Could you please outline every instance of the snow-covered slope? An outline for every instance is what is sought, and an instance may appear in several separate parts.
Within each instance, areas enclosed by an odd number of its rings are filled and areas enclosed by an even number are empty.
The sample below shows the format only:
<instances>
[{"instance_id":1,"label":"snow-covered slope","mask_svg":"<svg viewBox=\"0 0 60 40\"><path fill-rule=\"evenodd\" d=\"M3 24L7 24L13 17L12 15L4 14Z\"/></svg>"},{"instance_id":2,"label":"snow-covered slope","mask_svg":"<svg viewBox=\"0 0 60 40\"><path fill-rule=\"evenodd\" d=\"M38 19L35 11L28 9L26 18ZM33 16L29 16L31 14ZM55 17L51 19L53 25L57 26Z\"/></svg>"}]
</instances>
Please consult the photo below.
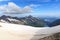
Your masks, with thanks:
<instances>
[{"instance_id":1,"label":"snow-covered slope","mask_svg":"<svg viewBox=\"0 0 60 40\"><path fill-rule=\"evenodd\" d=\"M0 30L0 40L31 40L31 39L35 40L36 39L37 40L43 37L50 35L54 33L60 32L60 26L58 26L50 28L49 27L39 28L29 26L21 25L14 24L6 23L0 23L0 27L1 25Z\"/></svg>"}]
</instances>

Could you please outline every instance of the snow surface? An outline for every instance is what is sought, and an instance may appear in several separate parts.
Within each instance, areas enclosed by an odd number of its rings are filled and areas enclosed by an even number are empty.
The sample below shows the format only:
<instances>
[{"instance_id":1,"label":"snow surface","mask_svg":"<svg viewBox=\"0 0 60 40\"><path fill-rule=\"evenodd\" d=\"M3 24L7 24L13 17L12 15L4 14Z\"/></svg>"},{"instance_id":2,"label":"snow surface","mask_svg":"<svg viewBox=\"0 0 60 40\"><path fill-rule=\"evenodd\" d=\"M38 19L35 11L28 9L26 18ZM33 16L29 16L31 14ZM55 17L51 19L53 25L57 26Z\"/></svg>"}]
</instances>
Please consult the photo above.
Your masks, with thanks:
<instances>
[{"instance_id":1,"label":"snow surface","mask_svg":"<svg viewBox=\"0 0 60 40\"><path fill-rule=\"evenodd\" d=\"M52 34L60 32L60 26L50 27L52 28L48 27L44 27L40 28L28 26L15 24L5 23L1 23L0 21L0 40L37 40L46 36L48 36Z\"/></svg>"},{"instance_id":2,"label":"snow surface","mask_svg":"<svg viewBox=\"0 0 60 40\"><path fill-rule=\"evenodd\" d=\"M6 18L10 21L20 21L15 19L10 18Z\"/></svg>"}]
</instances>

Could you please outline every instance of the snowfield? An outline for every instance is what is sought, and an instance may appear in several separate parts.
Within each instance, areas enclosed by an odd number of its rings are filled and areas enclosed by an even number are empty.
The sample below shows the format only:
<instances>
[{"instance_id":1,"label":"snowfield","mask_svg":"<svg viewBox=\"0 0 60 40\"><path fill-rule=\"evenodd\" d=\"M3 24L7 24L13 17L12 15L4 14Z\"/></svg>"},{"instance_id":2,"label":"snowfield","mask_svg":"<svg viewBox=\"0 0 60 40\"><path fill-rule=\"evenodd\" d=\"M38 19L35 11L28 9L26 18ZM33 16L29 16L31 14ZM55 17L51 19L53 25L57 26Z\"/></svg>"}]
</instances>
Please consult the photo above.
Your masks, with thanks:
<instances>
[{"instance_id":1,"label":"snowfield","mask_svg":"<svg viewBox=\"0 0 60 40\"><path fill-rule=\"evenodd\" d=\"M37 40L46 36L52 35L52 34L60 32L60 24L59 26L51 27L52 28L48 27L44 27L40 28L28 26L15 24L5 23L1 23L0 21L0 40Z\"/></svg>"}]
</instances>

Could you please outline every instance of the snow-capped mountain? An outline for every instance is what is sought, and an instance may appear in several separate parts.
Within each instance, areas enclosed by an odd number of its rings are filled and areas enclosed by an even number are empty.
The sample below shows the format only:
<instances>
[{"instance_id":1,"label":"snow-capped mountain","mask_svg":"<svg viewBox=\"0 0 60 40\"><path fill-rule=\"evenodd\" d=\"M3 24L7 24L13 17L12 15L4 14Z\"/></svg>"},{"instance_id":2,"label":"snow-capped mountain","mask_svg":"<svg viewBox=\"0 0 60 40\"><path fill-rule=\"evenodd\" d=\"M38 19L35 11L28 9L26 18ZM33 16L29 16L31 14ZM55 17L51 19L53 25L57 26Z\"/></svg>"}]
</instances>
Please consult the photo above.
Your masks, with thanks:
<instances>
[{"instance_id":1,"label":"snow-capped mountain","mask_svg":"<svg viewBox=\"0 0 60 40\"><path fill-rule=\"evenodd\" d=\"M2 22L7 23L5 22L9 23L20 24L32 26L40 27L44 27L45 26L45 22L44 21L31 16L23 17L22 18L14 17L4 15L0 17L0 22Z\"/></svg>"},{"instance_id":2,"label":"snow-capped mountain","mask_svg":"<svg viewBox=\"0 0 60 40\"><path fill-rule=\"evenodd\" d=\"M57 21L58 21L58 18L52 17L46 17L48 18L45 17L41 18L37 18L30 15L31 16L20 17L22 18L8 16L4 15L0 17L0 22L7 23L19 24L31 26L38 27L47 27L45 26L50 27L51 27L55 25L56 27L56 25L60 25L60 22L55 22ZM55 20L56 20L56 21L55 21ZM60 20L59 20L59 21L60 21Z\"/></svg>"}]
</instances>

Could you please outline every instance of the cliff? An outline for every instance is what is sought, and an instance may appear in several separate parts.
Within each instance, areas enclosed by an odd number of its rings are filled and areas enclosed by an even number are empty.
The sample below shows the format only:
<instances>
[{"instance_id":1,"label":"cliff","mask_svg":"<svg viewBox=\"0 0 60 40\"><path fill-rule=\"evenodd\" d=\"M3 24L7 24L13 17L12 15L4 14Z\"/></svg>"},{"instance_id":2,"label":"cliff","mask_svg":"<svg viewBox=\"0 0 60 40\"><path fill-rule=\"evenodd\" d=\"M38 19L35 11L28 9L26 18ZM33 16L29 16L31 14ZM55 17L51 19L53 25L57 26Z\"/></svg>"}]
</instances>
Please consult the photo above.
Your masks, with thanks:
<instances>
[{"instance_id":1,"label":"cliff","mask_svg":"<svg viewBox=\"0 0 60 40\"><path fill-rule=\"evenodd\" d=\"M52 35L39 39L40 40L48 40L46 39L51 40L60 40L60 33L57 33Z\"/></svg>"}]
</instances>

